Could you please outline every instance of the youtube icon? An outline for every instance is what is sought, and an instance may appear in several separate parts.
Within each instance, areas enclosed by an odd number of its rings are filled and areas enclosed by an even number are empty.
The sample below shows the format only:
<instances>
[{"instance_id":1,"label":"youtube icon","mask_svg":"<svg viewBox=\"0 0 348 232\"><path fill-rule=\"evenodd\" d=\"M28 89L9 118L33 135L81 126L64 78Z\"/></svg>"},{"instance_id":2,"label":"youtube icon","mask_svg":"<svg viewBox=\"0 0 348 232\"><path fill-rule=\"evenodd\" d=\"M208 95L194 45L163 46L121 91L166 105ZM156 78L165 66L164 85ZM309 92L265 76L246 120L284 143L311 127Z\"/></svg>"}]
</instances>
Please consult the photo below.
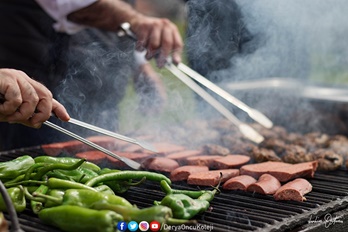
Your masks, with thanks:
<instances>
[{"instance_id":1,"label":"youtube icon","mask_svg":"<svg viewBox=\"0 0 348 232\"><path fill-rule=\"evenodd\" d=\"M150 224L150 229L149 227L150 231L159 231L160 229L160 223L156 221L152 221Z\"/></svg>"}]
</instances>

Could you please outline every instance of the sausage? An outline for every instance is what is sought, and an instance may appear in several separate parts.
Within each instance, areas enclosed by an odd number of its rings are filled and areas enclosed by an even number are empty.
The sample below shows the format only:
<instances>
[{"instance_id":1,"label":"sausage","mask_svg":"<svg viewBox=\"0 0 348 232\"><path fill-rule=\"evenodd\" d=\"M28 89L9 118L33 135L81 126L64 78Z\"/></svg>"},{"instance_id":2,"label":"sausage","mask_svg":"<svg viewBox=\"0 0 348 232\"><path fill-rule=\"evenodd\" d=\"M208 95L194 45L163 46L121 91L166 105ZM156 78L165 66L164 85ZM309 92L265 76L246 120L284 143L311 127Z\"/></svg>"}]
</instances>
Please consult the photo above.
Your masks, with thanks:
<instances>
[{"instance_id":1,"label":"sausage","mask_svg":"<svg viewBox=\"0 0 348 232\"><path fill-rule=\"evenodd\" d=\"M247 187L247 191L251 192L255 192L266 195L273 194L281 187L281 184L278 179L271 175L267 174L263 174L258 180L256 183L251 184Z\"/></svg>"},{"instance_id":2,"label":"sausage","mask_svg":"<svg viewBox=\"0 0 348 232\"><path fill-rule=\"evenodd\" d=\"M207 156L202 155L200 156L195 156L187 158L187 164L190 165L207 166L210 168L214 166L214 161L217 159L222 158L222 156L211 156L205 155Z\"/></svg>"},{"instance_id":3,"label":"sausage","mask_svg":"<svg viewBox=\"0 0 348 232\"><path fill-rule=\"evenodd\" d=\"M306 179L300 178L298 178L294 180L285 184L277 190L275 194L274 195L274 199L277 200L286 200L301 201L301 202L306 200L307 199L303 196L306 194L312 191L312 186Z\"/></svg>"},{"instance_id":4,"label":"sausage","mask_svg":"<svg viewBox=\"0 0 348 232\"><path fill-rule=\"evenodd\" d=\"M184 150L186 151L175 152L168 155L165 157L175 160L181 164L187 164L187 158L190 157L200 155L202 154L202 151L198 150Z\"/></svg>"},{"instance_id":5,"label":"sausage","mask_svg":"<svg viewBox=\"0 0 348 232\"><path fill-rule=\"evenodd\" d=\"M233 177L228 180L223 184L222 188L228 190L241 190L246 191L247 187L257 181L256 179L250 176L246 175L241 175L239 176Z\"/></svg>"},{"instance_id":6,"label":"sausage","mask_svg":"<svg viewBox=\"0 0 348 232\"><path fill-rule=\"evenodd\" d=\"M289 166L283 167L279 167L268 172L270 174L277 178L280 182L286 182L293 179L300 177L307 177L312 178L318 166L318 161L311 161L313 162L308 162L296 164L293 164Z\"/></svg>"},{"instance_id":7,"label":"sausage","mask_svg":"<svg viewBox=\"0 0 348 232\"><path fill-rule=\"evenodd\" d=\"M237 168L249 162L250 161L250 157L249 156L241 155L227 155L227 156L212 160L212 168L217 169L222 169Z\"/></svg>"},{"instance_id":8,"label":"sausage","mask_svg":"<svg viewBox=\"0 0 348 232\"><path fill-rule=\"evenodd\" d=\"M83 158L87 160L88 161L92 162L96 164L100 164L107 160L108 155L100 151L94 150L90 151L81 152L76 154L75 157L78 158L82 159Z\"/></svg>"},{"instance_id":9,"label":"sausage","mask_svg":"<svg viewBox=\"0 0 348 232\"><path fill-rule=\"evenodd\" d=\"M271 170L273 169L287 167L292 165L282 162L275 162L269 161L267 162L260 163L254 164L249 164L245 165L240 168L240 171L242 175L249 175L257 179L263 174L267 173Z\"/></svg>"},{"instance_id":10,"label":"sausage","mask_svg":"<svg viewBox=\"0 0 348 232\"><path fill-rule=\"evenodd\" d=\"M239 170L237 169L226 169L222 170L215 170L206 172L202 172L194 173L188 176L187 183L191 185L210 186L215 186L219 183L220 179L221 178L221 183L222 183L235 176L239 176ZM223 177L219 177L221 172L222 176Z\"/></svg>"},{"instance_id":11,"label":"sausage","mask_svg":"<svg viewBox=\"0 0 348 232\"><path fill-rule=\"evenodd\" d=\"M75 140L72 140L70 141L56 143L48 144L41 145L41 149L45 152L44 153L50 156L56 156L60 154L61 153L66 153L73 154L79 151L85 150L84 151L93 149L79 141Z\"/></svg>"},{"instance_id":12,"label":"sausage","mask_svg":"<svg viewBox=\"0 0 348 232\"><path fill-rule=\"evenodd\" d=\"M171 172L170 177L171 180L174 181L180 181L187 180L188 176L194 173L201 172L205 172L209 171L209 168L205 166L199 166L185 165L187 166L182 166L177 168Z\"/></svg>"},{"instance_id":13,"label":"sausage","mask_svg":"<svg viewBox=\"0 0 348 232\"><path fill-rule=\"evenodd\" d=\"M286 182L293 179L300 177L313 177L316 170L318 166L318 161L307 162L303 163L295 164L291 164L280 162L273 162L269 161L269 162L260 163L256 164L251 164L242 166L240 170L242 174L253 176L255 178L259 178L263 174L267 173L277 178L281 182Z\"/></svg>"},{"instance_id":14,"label":"sausage","mask_svg":"<svg viewBox=\"0 0 348 232\"><path fill-rule=\"evenodd\" d=\"M175 169L179 167L179 165L177 161L168 158L162 157L153 157L155 158L150 158L146 160L142 163L142 166L146 169L156 171L169 173L173 171Z\"/></svg>"}]
</instances>

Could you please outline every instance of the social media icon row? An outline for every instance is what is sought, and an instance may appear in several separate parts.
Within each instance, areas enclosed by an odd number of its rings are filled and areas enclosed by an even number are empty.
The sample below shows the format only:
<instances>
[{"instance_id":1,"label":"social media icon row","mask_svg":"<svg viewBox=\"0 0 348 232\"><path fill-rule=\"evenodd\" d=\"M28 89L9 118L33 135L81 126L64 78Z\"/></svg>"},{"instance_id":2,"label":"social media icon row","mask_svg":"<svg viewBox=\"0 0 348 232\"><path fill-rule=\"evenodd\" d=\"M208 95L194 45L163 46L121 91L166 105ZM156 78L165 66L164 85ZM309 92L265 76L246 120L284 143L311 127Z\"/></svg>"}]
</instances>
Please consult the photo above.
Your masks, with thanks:
<instances>
[{"instance_id":1,"label":"social media icon row","mask_svg":"<svg viewBox=\"0 0 348 232\"><path fill-rule=\"evenodd\" d=\"M159 231L160 229L160 223L156 221L153 221L149 223L145 221L141 221L138 225L138 223L134 221L127 222L121 221L117 223L117 229L120 231L126 231L127 229L130 231L137 231L138 229L141 231Z\"/></svg>"}]
</instances>

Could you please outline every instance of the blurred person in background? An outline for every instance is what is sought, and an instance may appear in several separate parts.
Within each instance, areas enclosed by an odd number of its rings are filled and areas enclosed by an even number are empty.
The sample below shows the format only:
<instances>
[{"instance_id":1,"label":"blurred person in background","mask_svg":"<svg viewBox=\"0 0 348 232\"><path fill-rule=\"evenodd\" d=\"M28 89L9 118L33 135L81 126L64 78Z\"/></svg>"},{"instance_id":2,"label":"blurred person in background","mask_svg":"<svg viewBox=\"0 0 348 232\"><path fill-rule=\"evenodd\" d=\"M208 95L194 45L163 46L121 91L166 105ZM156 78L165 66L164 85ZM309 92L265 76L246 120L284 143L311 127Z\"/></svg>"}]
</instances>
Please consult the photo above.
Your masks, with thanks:
<instances>
[{"instance_id":1,"label":"blurred person in background","mask_svg":"<svg viewBox=\"0 0 348 232\"><path fill-rule=\"evenodd\" d=\"M65 106L71 117L111 130L117 130L118 104L123 96L130 77L137 71L142 74L147 69L137 69L149 59L156 58L157 67L163 67L168 56L172 56L174 63L181 62L182 40L175 25L167 19L163 18L148 17L138 12L129 4L123 1L113 0L90 0L86 1L62 0L1 0L0 5L0 23L3 30L0 33L0 68L6 67L22 70L37 81L45 85L52 93L54 97ZM4 150L37 145L51 142L72 139L44 126L37 130L17 124L0 123L0 148ZM145 92L149 91L149 83L152 91L158 91L157 97L163 96L163 90L156 88L161 88L160 80L156 77L152 79L153 75L136 75L141 84L137 84L137 89ZM117 33L122 22L129 22L132 30L139 39L135 43L127 37L118 38ZM69 125L64 123L64 127L84 136L89 135L87 130ZM146 50L145 58L135 58L134 49L141 50ZM150 107L161 102L150 99ZM55 123L62 125L61 121L51 118Z\"/></svg>"}]
</instances>

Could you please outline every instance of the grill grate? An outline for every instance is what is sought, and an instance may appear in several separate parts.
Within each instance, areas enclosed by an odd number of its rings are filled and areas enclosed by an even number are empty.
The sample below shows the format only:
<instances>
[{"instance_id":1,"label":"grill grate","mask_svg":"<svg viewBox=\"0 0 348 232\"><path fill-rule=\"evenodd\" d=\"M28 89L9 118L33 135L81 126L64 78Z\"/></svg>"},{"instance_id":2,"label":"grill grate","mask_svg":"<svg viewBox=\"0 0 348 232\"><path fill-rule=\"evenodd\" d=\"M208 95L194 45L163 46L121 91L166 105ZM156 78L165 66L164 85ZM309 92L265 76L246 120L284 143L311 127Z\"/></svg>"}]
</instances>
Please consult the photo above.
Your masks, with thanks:
<instances>
[{"instance_id":1,"label":"grill grate","mask_svg":"<svg viewBox=\"0 0 348 232\"><path fill-rule=\"evenodd\" d=\"M195 218L199 225L207 225L212 226L214 232L225 231L287 231L308 223L311 218L318 218L328 213L331 213L344 208L348 207L348 174L346 170L340 170L330 173L316 173L314 178L309 180L313 186L313 191L306 195L307 202L280 202L274 201L272 196L267 196L241 191L227 191L223 190L214 199L211 203L211 210ZM159 184L148 181L140 186L132 187L124 196L127 200L141 208L152 206L154 200L161 200L164 195L159 186ZM42 224L35 214L28 209L18 215L23 230L28 231L60 231L56 229ZM22 149L4 152L0 152L0 161L6 161L25 154L35 157L44 153L38 146L33 148ZM173 183L173 188L181 189L196 190L195 186L190 186L183 182Z\"/></svg>"}]
</instances>

